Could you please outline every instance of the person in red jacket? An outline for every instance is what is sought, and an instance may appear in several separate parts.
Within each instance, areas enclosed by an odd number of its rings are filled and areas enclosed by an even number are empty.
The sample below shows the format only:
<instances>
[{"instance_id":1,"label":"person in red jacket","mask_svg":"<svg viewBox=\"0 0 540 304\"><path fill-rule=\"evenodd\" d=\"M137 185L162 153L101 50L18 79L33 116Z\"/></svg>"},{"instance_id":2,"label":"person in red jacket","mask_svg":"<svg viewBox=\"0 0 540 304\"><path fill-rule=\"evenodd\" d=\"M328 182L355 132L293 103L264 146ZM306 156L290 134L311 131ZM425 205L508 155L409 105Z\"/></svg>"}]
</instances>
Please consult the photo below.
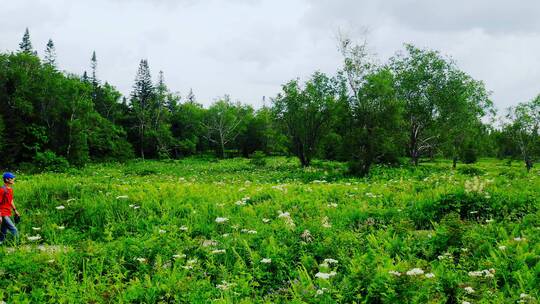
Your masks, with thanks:
<instances>
[{"instance_id":1,"label":"person in red jacket","mask_svg":"<svg viewBox=\"0 0 540 304\"><path fill-rule=\"evenodd\" d=\"M4 185L0 189L0 230L0 244L4 241L8 229L16 238L18 234L18 231L16 227L11 218L12 213L11 212L12 208L18 218L20 216L13 202L13 192L12 185L14 184L15 176L12 172L5 172L3 175Z\"/></svg>"}]
</instances>

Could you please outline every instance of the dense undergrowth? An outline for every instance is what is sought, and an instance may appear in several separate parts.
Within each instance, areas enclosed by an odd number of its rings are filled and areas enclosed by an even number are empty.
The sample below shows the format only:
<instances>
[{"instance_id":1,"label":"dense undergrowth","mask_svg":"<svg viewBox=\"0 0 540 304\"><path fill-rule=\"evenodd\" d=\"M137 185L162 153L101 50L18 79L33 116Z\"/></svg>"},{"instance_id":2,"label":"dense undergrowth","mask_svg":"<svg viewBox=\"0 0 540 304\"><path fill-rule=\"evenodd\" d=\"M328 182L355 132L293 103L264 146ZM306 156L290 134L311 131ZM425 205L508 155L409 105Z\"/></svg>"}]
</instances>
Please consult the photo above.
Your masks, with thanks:
<instances>
[{"instance_id":1,"label":"dense undergrowth","mask_svg":"<svg viewBox=\"0 0 540 304\"><path fill-rule=\"evenodd\" d=\"M496 160L483 160L476 164L452 170L448 161L422 163L419 167L374 168L370 177L362 179L347 176L345 164L321 161L303 170L294 159L276 157L266 159L266 165L255 165L245 158L215 161L193 158L176 161L152 161L94 165L64 173L28 175L20 172L15 188L15 201L24 219L18 226L22 236L17 242L5 243L0 250L0 298L9 303L276 303L517 303L536 303L540 295L540 178L538 169L527 174L518 162L512 165Z\"/></svg>"}]
</instances>

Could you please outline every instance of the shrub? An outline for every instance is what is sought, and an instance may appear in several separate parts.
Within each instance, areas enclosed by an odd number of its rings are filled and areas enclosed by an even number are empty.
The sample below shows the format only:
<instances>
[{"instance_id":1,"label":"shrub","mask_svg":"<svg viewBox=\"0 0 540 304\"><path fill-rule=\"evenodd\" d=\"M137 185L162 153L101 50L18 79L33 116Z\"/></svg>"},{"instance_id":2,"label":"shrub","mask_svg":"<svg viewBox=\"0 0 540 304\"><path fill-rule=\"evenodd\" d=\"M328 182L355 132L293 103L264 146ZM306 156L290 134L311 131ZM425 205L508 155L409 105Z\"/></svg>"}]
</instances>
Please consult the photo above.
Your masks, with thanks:
<instances>
[{"instance_id":1,"label":"shrub","mask_svg":"<svg viewBox=\"0 0 540 304\"><path fill-rule=\"evenodd\" d=\"M44 152L37 152L34 158L35 165L39 170L44 171L61 172L65 172L69 167L69 163L65 158L61 156L57 156L54 152L48 150Z\"/></svg>"},{"instance_id":2,"label":"shrub","mask_svg":"<svg viewBox=\"0 0 540 304\"><path fill-rule=\"evenodd\" d=\"M262 167L266 166L266 162L265 155L262 151L257 151L250 155L251 161L249 162L257 167Z\"/></svg>"},{"instance_id":3,"label":"shrub","mask_svg":"<svg viewBox=\"0 0 540 304\"><path fill-rule=\"evenodd\" d=\"M483 175L485 172L485 171L476 167L470 166L465 166L458 168L458 172L464 175L475 176Z\"/></svg>"},{"instance_id":4,"label":"shrub","mask_svg":"<svg viewBox=\"0 0 540 304\"><path fill-rule=\"evenodd\" d=\"M462 163L468 164L475 163L477 160L477 152L475 148L471 146L469 146L462 152L461 159L464 162Z\"/></svg>"}]
</instances>

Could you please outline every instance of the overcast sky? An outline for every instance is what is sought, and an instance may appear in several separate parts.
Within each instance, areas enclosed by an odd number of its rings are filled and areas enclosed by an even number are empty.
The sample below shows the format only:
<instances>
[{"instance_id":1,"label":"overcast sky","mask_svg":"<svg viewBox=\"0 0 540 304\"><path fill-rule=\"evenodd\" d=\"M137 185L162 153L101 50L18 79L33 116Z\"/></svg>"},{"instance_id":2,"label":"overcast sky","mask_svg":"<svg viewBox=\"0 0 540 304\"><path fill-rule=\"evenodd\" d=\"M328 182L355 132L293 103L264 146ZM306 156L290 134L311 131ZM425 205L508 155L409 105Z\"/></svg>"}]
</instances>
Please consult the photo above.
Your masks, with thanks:
<instances>
[{"instance_id":1,"label":"overcast sky","mask_svg":"<svg viewBox=\"0 0 540 304\"><path fill-rule=\"evenodd\" d=\"M275 97L283 83L297 77L304 79L317 70L333 75L342 63L336 47L336 33L340 29L354 39L361 39L364 27L369 29L368 43L381 62L385 62L407 43L438 50L456 60L459 67L475 78L484 81L498 109L502 109L520 102L530 100L540 92L540 1L532 0L501 1L497 0L464 0L444 1L422 0L387 0L383 1L341 0L106 0L79 1L75 0L0 0L0 51L12 51L17 49L25 28L29 28L33 45L41 56L49 37L55 42L60 69L79 74L89 69L91 53L95 49L98 60L98 78L114 85L124 94L129 95L140 58L147 58L155 80L161 69L170 89L185 96L192 87L199 102L208 105L218 97L228 93L233 99L259 107L262 103L262 96Z\"/></svg>"}]
</instances>

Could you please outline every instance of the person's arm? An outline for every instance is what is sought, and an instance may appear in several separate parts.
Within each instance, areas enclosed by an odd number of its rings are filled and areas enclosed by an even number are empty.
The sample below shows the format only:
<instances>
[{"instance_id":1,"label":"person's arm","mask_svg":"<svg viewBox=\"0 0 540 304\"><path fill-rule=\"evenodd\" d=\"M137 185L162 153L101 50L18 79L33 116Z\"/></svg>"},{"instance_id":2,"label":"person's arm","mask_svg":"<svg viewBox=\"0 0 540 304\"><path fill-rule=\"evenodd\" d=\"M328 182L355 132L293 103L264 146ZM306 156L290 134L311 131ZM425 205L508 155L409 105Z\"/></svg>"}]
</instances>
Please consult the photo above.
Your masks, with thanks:
<instances>
[{"instance_id":1,"label":"person's arm","mask_svg":"<svg viewBox=\"0 0 540 304\"><path fill-rule=\"evenodd\" d=\"M4 188L2 187L0 187L0 205L3 200L4 196ZM0 215L0 224L1 224L3 220L3 216Z\"/></svg>"},{"instance_id":2,"label":"person's arm","mask_svg":"<svg viewBox=\"0 0 540 304\"><path fill-rule=\"evenodd\" d=\"M12 207L12 208L17 216L21 216L20 215L17 210L14 204L14 202L12 199L12 205L11 203Z\"/></svg>"}]
</instances>

